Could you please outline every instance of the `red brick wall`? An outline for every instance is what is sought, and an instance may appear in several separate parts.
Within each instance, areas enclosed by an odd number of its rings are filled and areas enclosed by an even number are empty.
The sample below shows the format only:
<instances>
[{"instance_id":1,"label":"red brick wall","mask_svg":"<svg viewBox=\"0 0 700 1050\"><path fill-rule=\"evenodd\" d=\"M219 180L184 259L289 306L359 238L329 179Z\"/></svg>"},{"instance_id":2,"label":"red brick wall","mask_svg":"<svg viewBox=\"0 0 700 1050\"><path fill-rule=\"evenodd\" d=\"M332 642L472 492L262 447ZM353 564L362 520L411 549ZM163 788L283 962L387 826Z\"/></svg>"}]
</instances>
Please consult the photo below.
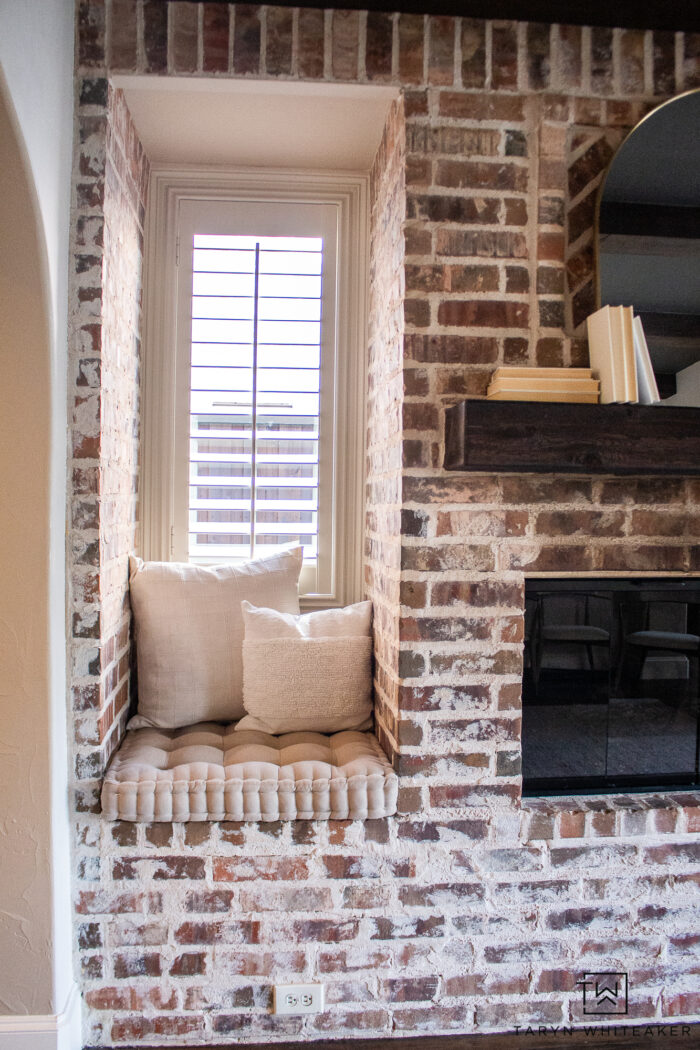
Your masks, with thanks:
<instances>
[{"instance_id":1,"label":"red brick wall","mask_svg":"<svg viewBox=\"0 0 700 1050\"><path fill-rule=\"evenodd\" d=\"M402 736L399 721L398 681L403 672L399 665L399 627L401 548L402 415L404 400L403 342L404 338L404 252L403 221L406 205L405 180L405 120L402 101L393 104L373 168L371 180L371 244L368 365L365 578L367 596L373 600L375 644L375 706L378 734L388 754L393 755Z\"/></svg>"},{"instance_id":2,"label":"red brick wall","mask_svg":"<svg viewBox=\"0 0 700 1050\"><path fill-rule=\"evenodd\" d=\"M395 83L403 88L403 104L392 113L372 175L372 250L366 586L377 607L377 693L381 734L402 776L398 817L380 821L255 824L128 825L104 823L79 795L75 820L78 953L86 1005L88 1045L191 1043L484 1030L582 1021L579 978L583 970L625 970L630 974L630 1020L699 1017L694 909L700 869L700 797L692 793L521 803L519 778L523 573L699 570L697 481L444 474L441 465L444 405L483 393L489 373L499 363L579 364L587 361L578 325L591 295L591 190L601 178L605 154L655 101L700 83L699 36L395 15L128 0L80 0L78 62L83 92L113 71L293 77L308 80ZM75 644L75 695L89 697L76 722L89 727L108 704L100 664L89 663L123 621L118 600L109 622ZM325 982L329 1009L320 1017L279 1019L269 1013L271 984L296 978ZM93 525L73 529L75 578L98 581L111 558L89 552L90 543L113 532L93 487L87 494ZM78 255L103 255L93 244L108 208L96 173L79 181ZM101 477L99 415L76 416L75 456ZM113 513L121 523L113 564L121 565L133 505L131 493L114 482ZM80 762L99 756L87 779L99 773L102 752L91 738L79 748ZM92 314L82 305L75 337L77 359ZM97 121L93 151L103 151L107 124ZM98 275L91 284L101 312L106 283ZM72 594L76 613L102 604ZM105 117L102 103L81 116Z\"/></svg>"},{"instance_id":3,"label":"red brick wall","mask_svg":"<svg viewBox=\"0 0 700 1050\"><path fill-rule=\"evenodd\" d=\"M74 232L74 266L71 290L71 365L72 401L69 547L71 624L71 684L76 743L75 766L78 807L94 807L104 766L123 733L129 702L129 662L128 555L137 545L139 335L144 212L149 168L121 93L112 89L105 78L86 78L81 81L78 115Z\"/></svg>"}]
</instances>

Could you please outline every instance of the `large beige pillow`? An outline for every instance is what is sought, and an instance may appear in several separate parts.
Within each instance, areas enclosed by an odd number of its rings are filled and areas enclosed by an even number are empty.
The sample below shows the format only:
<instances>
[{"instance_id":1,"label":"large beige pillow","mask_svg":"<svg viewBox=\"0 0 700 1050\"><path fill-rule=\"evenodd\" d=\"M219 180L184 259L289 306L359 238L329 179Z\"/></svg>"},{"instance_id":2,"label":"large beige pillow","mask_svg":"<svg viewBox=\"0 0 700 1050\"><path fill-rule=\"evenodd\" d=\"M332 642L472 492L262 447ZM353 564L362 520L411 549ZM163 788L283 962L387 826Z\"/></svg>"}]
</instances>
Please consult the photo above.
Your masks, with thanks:
<instances>
[{"instance_id":1,"label":"large beige pillow","mask_svg":"<svg viewBox=\"0 0 700 1050\"><path fill-rule=\"evenodd\" d=\"M232 722L245 714L242 702L242 645L244 628L240 602L245 599L288 613L298 613L298 583L303 550L299 547L237 565L198 566L185 563L147 562L131 557L130 595L134 619L138 672L138 711L128 728L152 727L175 728L204 721Z\"/></svg>"},{"instance_id":2,"label":"large beige pillow","mask_svg":"<svg viewBox=\"0 0 700 1050\"><path fill-rule=\"evenodd\" d=\"M242 609L245 626L245 639L243 643L243 702L247 714L236 726L236 730L258 730L273 734L310 731L324 733L369 729L372 715L371 625L372 605L368 600L343 609L319 611L303 615L286 615L268 608L257 608L248 601L242 601Z\"/></svg>"}]
</instances>

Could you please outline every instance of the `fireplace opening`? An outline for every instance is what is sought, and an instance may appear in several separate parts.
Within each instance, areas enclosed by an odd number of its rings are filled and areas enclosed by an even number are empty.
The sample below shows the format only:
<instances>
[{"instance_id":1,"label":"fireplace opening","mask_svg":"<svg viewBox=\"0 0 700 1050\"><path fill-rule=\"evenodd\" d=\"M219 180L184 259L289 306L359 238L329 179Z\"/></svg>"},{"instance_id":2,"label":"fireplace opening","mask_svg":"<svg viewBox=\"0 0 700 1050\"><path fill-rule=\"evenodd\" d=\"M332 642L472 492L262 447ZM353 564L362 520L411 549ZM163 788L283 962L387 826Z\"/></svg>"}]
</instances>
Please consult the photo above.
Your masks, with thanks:
<instances>
[{"instance_id":1,"label":"fireplace opening","mask_svg":"<svg viewBox=\"0 0 700 1050\"><path fill-rule=\"evenodd\" d=\"M700 579L670 578L590 579L530 579L526 581L525 650L523 681L523 794L534 795L656 790L700 785L699 767L700 655Z\"/></svg>"}]
</instances>

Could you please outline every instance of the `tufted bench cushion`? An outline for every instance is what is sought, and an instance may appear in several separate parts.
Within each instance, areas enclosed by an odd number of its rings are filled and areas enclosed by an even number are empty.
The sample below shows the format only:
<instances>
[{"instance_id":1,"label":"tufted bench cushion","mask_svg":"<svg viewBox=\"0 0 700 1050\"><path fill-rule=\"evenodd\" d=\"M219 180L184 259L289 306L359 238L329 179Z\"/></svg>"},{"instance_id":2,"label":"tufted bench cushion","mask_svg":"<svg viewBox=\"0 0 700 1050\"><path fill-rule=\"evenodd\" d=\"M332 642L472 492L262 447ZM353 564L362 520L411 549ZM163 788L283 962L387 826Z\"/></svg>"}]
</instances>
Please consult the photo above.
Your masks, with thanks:
<instances>
[{"instance_id":1,"label":"tufted bench cushion","mask_svg":"<svg viewBox=\"0 0 700 1050\"><path fill-rule=\"evenodd\" d=\"M330 735L302 732L274 736L254 730L234 732L234 724L202 723L179 729L142 728L128 731L108 769L102 789L102 813L107 819L133 821L201 821L206 820L267 821L301 819L362 819L382 817L396 813L398 780L373 733L346 731Z\"/></svg>"}]
</instances>

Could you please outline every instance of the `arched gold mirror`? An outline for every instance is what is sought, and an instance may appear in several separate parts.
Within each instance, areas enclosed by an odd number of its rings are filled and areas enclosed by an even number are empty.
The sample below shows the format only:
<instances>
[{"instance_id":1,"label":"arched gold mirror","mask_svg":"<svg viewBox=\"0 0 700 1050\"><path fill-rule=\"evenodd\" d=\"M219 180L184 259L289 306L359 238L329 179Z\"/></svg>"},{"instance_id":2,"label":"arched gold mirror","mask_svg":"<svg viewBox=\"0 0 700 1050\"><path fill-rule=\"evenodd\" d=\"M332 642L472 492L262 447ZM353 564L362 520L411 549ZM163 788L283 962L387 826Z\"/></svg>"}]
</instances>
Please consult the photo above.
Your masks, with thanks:
<instances>
[{"instance_id":1,"label":"arched gold mirror","mask_svg":"<svg viewBox=\"0 0 700 1050\"><path fill-rule=\"evenodd\" d=\"M649 114L629 135L612 160L600 192L598 230L598 305L631 305L642 321L661 398L673 397L672 404L700 404L700 88L667 101Z\"/></svg>"}]
</instances>

